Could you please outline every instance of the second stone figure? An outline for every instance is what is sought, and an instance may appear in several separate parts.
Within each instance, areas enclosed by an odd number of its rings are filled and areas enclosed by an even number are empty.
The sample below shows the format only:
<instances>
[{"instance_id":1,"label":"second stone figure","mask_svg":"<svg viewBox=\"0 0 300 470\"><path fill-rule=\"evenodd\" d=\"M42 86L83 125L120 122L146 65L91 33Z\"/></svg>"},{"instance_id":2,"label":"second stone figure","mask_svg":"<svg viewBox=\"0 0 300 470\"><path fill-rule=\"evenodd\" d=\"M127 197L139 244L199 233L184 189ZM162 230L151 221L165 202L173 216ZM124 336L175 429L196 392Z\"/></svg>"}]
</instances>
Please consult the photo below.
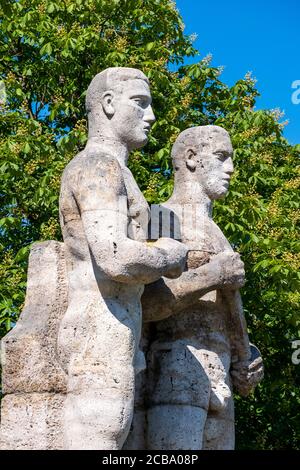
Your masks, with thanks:
<instances>
[{"instance_id":1,"label":"second stone figure","mask_svg":"<svg viewBox=\"0 0 300 470\"><path fill-rule=\"evenodd\" d=\"M135 414L131 433L126 444L126 448L145 448L159 450L169 450L234 449L234 408L232 392L233 385L241 395L247 395L263 377L263 366L259 351L249 341L239 290L244 285L244 267L238 253L234 252L230 244L212 218L213 201L226 195L233 170L232 154L233 150L229 135L225 130L217 126L202 126L189 129L181 133L174 145L172 155L175 178L174 191L170 199L160 206L161 232L169 227L171 234L185 243L189 249L187 268L180 278L171 280L163 278L146 287L142 299L144 321L152 323L145 324L143 342L147 357L147 372L141 375L137 386Z\"/></svg>"}]
</instances>

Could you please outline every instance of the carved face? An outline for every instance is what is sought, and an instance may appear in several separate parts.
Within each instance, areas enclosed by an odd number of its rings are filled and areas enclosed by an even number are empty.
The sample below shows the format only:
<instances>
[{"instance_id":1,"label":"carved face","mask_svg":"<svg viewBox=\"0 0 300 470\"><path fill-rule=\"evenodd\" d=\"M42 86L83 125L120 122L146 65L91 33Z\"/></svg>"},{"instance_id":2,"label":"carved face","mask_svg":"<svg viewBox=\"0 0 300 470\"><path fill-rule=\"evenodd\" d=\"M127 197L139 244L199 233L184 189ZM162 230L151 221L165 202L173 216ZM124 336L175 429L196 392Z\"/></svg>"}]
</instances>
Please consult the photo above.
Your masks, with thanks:
<instances>
[{"instance_id":1,"label":"carved face","mask_svg":"<svg viewBox=\"0 0 300 470\"><path fill-rule=\"evenodd\" d=\"M214 139L210 145L202 150L200 157L199 176L200 181L206 193L212 200L221 198L226 195L229 185L230 179L234 169L232 160L233 150L229 136L225 134L218 134Z\"/></svg>"},{"instance_id":2,"label":"carved face","mask_svg":"<svg viewBox=\"0 0 300 470\"><path fill-rule=\"evenodd\" d=\"M128 80L118 87L117 91L114 95L112 103L114 108L114 114L111 121L116 135L121 141L127 145L129 150L142 147L148 142L148 134L155 118L151 105L152 100L149 87L144 80L135 79L133 80Z\"/></svg>"}]
</instances>

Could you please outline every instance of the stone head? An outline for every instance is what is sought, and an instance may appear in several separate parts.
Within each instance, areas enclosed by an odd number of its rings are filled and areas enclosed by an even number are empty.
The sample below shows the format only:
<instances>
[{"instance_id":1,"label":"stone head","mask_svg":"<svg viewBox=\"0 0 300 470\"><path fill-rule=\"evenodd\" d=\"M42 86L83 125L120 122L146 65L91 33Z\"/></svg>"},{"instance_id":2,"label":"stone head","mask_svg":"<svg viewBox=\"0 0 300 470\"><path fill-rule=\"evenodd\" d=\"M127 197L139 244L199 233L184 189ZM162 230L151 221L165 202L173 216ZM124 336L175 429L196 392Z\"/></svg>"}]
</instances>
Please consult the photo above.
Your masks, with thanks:
<instances>
[{"instance_id":1,"label":"stone head","mask_svg":"<svg viewBox=\"0 0 300 470\"><path fill-rule=\"evenodd\" d=\"M174 170L177 175L177 180L188 180L201 185L205 194L212 200L219 199L226 195L229 185L230 178L233 171L233 164L232 160L233 150L229 134L226 130L218 126L210 125L190 128L182 132L178 137L172 149L172 155Z\"/></svg>"},{"instance_id":2,"label":"stone head","mask_svg":"<svg viewBox=\"0 0 300 470\"><path fill-rule=\"evenodd\" d=\"M115 67L106 69L94 77L88 88L86 96L86 108L88 116L89 126L89 137L93 137L102 136L114 139L126 145L129 150L142 147L147 143L149 132L152 124L155 120L151 105L151 97L148 78L139 70L131 68L119 67Z\"/></svg>"}]
</instances>

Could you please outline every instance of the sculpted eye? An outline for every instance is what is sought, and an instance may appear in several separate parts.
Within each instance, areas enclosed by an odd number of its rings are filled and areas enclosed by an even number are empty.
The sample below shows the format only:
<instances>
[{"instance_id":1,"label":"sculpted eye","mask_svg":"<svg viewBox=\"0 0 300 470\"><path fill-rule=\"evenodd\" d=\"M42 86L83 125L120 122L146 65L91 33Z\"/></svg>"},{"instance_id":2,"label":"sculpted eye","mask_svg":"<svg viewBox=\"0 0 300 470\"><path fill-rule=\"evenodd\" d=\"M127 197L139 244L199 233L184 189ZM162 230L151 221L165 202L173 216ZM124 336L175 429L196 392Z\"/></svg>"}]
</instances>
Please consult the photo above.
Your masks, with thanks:
<instances>
[{"instance_id":1,"label":"sculpted eye","mask_svg":"<svg viewBox=\"0 0 300 470\"><path fill-rule=\"evenodd\" d=\"M137 97L133 98L133 102L134 100L140 107L145 108L149 105L148 104L147 100L141 97Z\"/></svg>"},{"instance_id":2,"label":"sculpted eye","mask_svg":"<svg viewBox=\"0 0 300 470\"><path fill-rule=\"evenodd\" d=\"M219 160L220 160L224 161L227 157L227 155L225 153L221 152L217 152L216 154Z\"/></svg>"}]
</instances>

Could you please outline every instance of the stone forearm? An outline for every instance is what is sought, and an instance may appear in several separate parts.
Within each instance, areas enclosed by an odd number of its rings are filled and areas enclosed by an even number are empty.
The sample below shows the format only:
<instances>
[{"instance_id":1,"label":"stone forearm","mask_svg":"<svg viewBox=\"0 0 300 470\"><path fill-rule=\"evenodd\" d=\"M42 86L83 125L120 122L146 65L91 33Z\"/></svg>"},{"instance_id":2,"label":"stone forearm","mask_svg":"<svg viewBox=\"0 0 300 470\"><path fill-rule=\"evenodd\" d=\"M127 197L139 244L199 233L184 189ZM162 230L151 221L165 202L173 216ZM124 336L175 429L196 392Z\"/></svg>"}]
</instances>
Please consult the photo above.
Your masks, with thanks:
<instances>
[{"instance_id":1,"label":"stone forearm","mask_svg":"<svg viewBox=\"0 0 300 470\"><path fill-rule=\"evenodd\" d=\"M160 278L163 274L167 264L166 256L163 250L156 248L150 248L142 243L136 242L128 239L115 242L110 241L98 243L93 246L90 246L93 257L98 270L114 281L132 284L136 283L141 284L152 282Z\"/></svg>"},{"instance_id":2,"label":"stone forearm","mask_svg":"<svg viewBox=\"0 0 300 470\"><path fill-rule=\"evenodd\" d=\"M170 279L162 278L155 282L146 286L142 298L143 320L147 322L161 320L170 316L173 314L191 306L202 296L208 292L214 290L219 286L216 280L216 276L213 272L210 265L206 264L196 269L185 272L177 279Z\"/></svg>"}]
</instances>

